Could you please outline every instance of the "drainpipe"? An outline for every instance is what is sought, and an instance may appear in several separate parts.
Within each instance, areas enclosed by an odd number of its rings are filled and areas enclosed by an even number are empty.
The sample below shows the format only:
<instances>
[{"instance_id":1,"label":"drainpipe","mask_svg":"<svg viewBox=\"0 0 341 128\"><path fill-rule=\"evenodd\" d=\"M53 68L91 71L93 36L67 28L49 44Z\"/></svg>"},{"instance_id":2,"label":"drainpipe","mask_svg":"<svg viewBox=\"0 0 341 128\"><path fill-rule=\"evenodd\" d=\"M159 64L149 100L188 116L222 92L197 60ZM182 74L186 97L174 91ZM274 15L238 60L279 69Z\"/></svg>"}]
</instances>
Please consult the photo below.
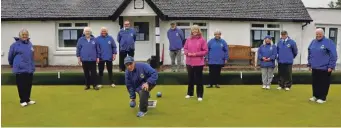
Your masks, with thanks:
<instances>
[{"instance_id":1,"label":"drainpipe","mask_svg":"<svg viewBox=\"0 0 341 128\"><path fill-rule=\"evenodd\" d=\"M301 39L301 44L300 57L300 65L299 69L301 72L302 59L303 45L304 41L303 43L304 39L303 41L304 37L303 39L304 35L303 37L304 34L303 29L304 31L304 27L308 25L309 23L310 25L310 22L306 22L303 26L302 24L302 28Z\"/></svg>"}]
</instances>

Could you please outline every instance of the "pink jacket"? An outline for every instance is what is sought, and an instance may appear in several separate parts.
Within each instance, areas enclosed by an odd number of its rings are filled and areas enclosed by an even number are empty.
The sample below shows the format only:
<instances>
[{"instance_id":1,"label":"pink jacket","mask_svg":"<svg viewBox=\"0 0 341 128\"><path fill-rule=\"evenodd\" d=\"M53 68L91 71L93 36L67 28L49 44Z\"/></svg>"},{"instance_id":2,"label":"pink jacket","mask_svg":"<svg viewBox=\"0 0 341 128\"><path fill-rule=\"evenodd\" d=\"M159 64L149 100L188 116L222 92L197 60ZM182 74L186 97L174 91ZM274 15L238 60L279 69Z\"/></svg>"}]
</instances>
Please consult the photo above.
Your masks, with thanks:
<instances>
[{"instance_id":1,"label":"pink jacket","mask_svg":"<svg viewBox=\"0 0 341 128\"><path fill-rule=\"evenodd\" d=\"M184 48L184 53L186 56L186 64L192 66L204 66L204 56L208 53L208 49L207 44L203 37L201 36L192 36L194 37L189 37L186 41Z\"/></svg>"}]
</instances>

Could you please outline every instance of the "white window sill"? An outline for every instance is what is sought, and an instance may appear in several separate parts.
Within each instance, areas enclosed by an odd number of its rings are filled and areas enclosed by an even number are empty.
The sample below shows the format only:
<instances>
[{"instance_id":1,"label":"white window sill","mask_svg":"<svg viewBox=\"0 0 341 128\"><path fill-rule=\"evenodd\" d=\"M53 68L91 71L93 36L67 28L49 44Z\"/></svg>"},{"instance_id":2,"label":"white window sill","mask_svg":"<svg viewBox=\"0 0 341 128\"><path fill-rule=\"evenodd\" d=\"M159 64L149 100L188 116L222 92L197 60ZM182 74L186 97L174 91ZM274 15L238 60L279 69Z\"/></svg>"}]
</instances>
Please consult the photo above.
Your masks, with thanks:
<instances>
[{"instance_id":1,"label":"white window sill","mask_svg":"<svg viewBox=\"0 0 341 128\"><path fill-rule=\"evenodd\" d=\"M55 51L54 54L54 56L76 56L76 51Z\"/></svg>"}]
</instances>

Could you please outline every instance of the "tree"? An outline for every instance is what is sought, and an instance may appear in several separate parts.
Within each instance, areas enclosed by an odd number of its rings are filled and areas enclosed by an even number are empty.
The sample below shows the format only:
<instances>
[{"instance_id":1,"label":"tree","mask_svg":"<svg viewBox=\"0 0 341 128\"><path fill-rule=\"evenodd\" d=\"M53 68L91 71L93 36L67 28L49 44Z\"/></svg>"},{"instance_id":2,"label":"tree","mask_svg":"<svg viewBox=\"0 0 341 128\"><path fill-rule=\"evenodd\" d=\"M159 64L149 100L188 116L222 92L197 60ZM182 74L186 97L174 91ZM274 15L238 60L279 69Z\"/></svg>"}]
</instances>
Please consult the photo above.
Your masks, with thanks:
<instances>
[{"instance_id":1,"label":"tree","mask_svg":"<svg viewBox=\"0 0 341 128\"><path fill-rule=\"evenodd\" d=\"M341 0L337 0L336 2L332 1L327 5L331 8L341 8Z\"/></svg>"}]
</instances>

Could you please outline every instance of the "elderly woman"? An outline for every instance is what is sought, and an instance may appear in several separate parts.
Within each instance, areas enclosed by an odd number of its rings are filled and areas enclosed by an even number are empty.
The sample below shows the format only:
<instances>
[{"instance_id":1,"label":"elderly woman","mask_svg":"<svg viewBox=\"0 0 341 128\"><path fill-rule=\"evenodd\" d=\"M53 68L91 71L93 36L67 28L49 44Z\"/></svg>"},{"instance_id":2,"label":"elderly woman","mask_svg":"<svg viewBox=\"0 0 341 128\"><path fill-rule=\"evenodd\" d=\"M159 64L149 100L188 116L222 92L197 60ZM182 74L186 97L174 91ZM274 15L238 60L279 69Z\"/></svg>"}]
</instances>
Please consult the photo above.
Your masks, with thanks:
<instances>
[{"instance_id":1,"label":"elderly woman","mask_svg":"<svg viewBox=\"0 0 341 128\"><path fill-rule=\"evenodd\" d=\"M99 62L100 52L98 44L97 44L93 35L91 35L91 30L89 27L85 27L84 30L82 37L79 38L77 44L77 49L76 53L78 60L78 64L81 65L82 65L84 73L85 79L85 83L86 85L85 90L89 90L90 89L90 85L92 84L94 89L99 91L99 87L97 87L97 80L96 63L98 63Z\"/></svg>"},{"instance_id":2,"label":"elderly woman","mask_svg":"<svg viewBox=\"0 0 341 128\"><path fill-rule=\"evenodd\" d=\"M275 62L277 55L277 49L275 45L273 45L272 38L272 37L268 35L264 39L264 43L259 47L258 52L258 60L260 61L260 65L262 74L263 89L270 89L270 86L273 78L273 74L275 66Z\"/></svg>"},{"instance_id":3,"label":"elderly woman","mask_svg":"<svg viewBox=\"0 0 341 128\"><path fill-rule=\"evenodd\" d=\"M112 63L116 58L117 50L116 50L117 48L114 40L113 37L108 34L108 29L104 27L102 27L101 30L101 35L96 38L96 44L97 42L100 50L100 61L98 65L99 73L99 83L98 87L102 87L102 81L103 77L104 65L106 65L106 70L107 68L109 80L112 87L116 87L115 86L112 76L112 69L113 65Z\"/></svg>"},{"instance_id":4,"label":"elderly woman","mask_svg":"<svg viewBox=\"0 0 341 128\"><path fill-rule=\"evenodd\" d=\"M308 100L319 103L321 103L321 104L326 102L327 97L330 85L330 77L332 72L335 68L337 59L337 54L336 47L333 41L325 37L323 29L317 29L316 32L316 39L313 40L310 45L308 49L308 66L312 72L312 83L313 97Z\"/></svg>"},{"instance_id":5,"label":"elderly woman","mask_svg":"<svg viewBox=\"0 0 341 128\"><path fill-rule=\"evenodd\" d=\"M208 43L208 54L206 58L207 62L208 60L209 70L210 85L206 88L212 88L214 84L216 88L220 88L220 86L218 84L220 79L221 69L227 62L228 58L228 47L226 41L223 39L221 39L221 32L219 31L215 31L214 34L215 38L211 39Z\"/></svg>"},{"instance_id":6,"label":"elderly woman","mask_svg":"<svg viewBox=\"0 0 341 128\"><path fill-rule=\"evenodd\" d=\"M194 89L194 84L198 85L197 86L196 90L198 99L198 101L202 101L204 89L203 91L203 82L202 84L203 75L204 57L207 53L208 51L207 44L203 37L200 29L198 25L193 25L191 28L191 35L186 41L184 48L184 53L186 56L186 64L188 75L188 77L189 81L187 94L185 98L188 98L193 97Z\"/></svg>"},{"instance_id":7,"label":"elderly woman","mask_svg":"<svg viewBox=\"0 0 341 128\"><path fill-rule=\"evenodd\" d=\"M35 71L34 57L33 54L34 51L32 43L30 42L29 33L26 29L22 29L19 33L19 38L15 37L15 41L10 47L9 53L8 56L8 60L13 72L16 76L16 82L19 95L20 99L20 104L23 108L24 107L28 105L35 104L36 102L31 100L30 98L32 85L33 75Z\"/></svg>"}]
</instances>

